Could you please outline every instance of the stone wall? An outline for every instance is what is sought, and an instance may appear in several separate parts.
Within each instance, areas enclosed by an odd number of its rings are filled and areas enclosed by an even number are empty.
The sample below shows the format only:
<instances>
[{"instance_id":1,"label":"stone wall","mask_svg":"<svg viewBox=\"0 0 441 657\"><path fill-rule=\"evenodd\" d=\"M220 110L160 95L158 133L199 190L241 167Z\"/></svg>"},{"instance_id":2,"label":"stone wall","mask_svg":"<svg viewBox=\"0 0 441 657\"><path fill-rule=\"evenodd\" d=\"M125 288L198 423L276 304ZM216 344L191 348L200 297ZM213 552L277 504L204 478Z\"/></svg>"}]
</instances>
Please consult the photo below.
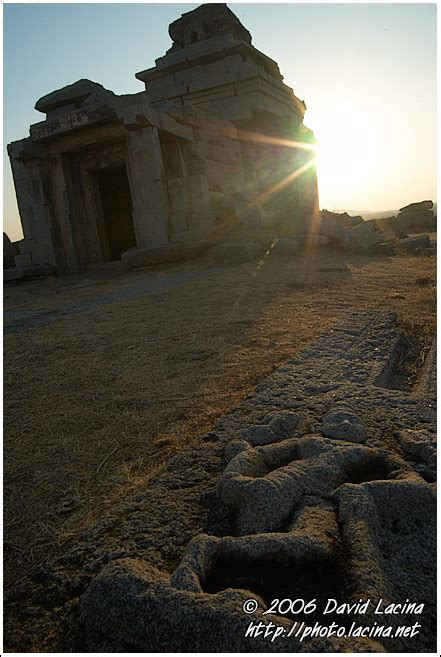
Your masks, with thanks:
<instances>
[{"instance_id":1,"label":"stone wall","mask_svg":"<svg viewBox=\"0 0 441 657\"><path fill-rule=\"evenodd\" d=\"M25 238L20 242L20 255L16 257L16 263L18 267L28 267L36 264L56 266L63 266L60 250L61 244L61 237L55 217L51 188L49 167L45 149L33 150L31 140L25 139L10 145L8 151L11 158L12 169L19 210Z\"/></svg>"}]
</instances>

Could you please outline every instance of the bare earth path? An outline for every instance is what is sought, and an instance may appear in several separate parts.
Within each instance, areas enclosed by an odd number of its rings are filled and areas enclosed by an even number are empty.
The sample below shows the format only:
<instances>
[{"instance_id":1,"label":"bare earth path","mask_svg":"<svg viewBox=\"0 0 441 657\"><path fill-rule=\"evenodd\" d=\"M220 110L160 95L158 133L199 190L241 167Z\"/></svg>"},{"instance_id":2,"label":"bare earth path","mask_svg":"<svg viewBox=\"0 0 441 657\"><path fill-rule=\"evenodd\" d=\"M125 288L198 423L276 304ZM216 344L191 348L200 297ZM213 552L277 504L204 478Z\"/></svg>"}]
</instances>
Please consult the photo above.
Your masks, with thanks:
<instances>
[{"instance_id":1,"label":"bare earth path","mask_svg":"<svg viewBox=\"0 0 441 657\"><path fill-rule=\"evenodd\" d=\"M92 522L165 465L173 454L212 426L220 415L244 398L258 382L351 308L376 308L396 311L408 330L410 343L422 347L429 342L435 326L435 262L433 258L373 258L329 252L290 260L271 256L262 261L224 268L204 258L181 266L141 270L126 275L98 274L5 287L5 514L5 572L7 584L18 583L33 566L49 561Z\"/></svg>"},{"instance_id":2,"label":"bare earth path","mask_svg":"<svg viewBox=\"0 0 441 657\"><path fill-rule=\"evenodd\" d=\"M124 300L133 299L168 288L186 284L195 279L214 273L222 272L222 269L211 269L207 270L183 272L162 277L152 276L119 287L115 290L100 293L90 297L82 298L52 310L41 310L30 308L23 308L4 310L4 317L8 322L5 327L4 333L17 333L46 325L66 318L71 315L94 312L101 306ZM81 290L96 282L87 280L84 284L78 283L74 286L74 290ZM63 286L58 291L63 292Z\"/></svg>"}]
</instances>

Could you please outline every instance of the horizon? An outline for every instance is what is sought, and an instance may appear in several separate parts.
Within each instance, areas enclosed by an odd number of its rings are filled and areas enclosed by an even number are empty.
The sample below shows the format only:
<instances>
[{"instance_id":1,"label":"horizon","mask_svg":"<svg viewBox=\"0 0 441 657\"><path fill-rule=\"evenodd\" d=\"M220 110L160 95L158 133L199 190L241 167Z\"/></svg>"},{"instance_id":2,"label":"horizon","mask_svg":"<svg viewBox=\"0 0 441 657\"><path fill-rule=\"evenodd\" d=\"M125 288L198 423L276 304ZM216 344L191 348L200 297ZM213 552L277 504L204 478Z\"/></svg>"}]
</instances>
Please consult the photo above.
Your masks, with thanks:
<instances>
[{"instance_id":1,"label":"horizon","mask_svg":"<svg viewBox=\"0 0 441 657\"><path fill-rule=\"evenodd\" d=\"M320 207L330 210L370 207L357 212L386 212L426 198L436 201L436 4L350 4L346 5L294 4L227 4L253 36L253 45L278 63L285 81L306 104L305 124L313 130L319 142L318 178ZM200 5L195 3L153 4L76 4L9 4L4 7L4 229L12 240L21 239L21 231L6 144L28 136L29 125L43 120L45 116L33 109L39 97L82 78L90 78L118 94L143 92L143 85L134 77L135 73L151 66L172 45L167 31L169 23ZM83 37L78 48L78 34Z\"/></svg>"}]
</instances>

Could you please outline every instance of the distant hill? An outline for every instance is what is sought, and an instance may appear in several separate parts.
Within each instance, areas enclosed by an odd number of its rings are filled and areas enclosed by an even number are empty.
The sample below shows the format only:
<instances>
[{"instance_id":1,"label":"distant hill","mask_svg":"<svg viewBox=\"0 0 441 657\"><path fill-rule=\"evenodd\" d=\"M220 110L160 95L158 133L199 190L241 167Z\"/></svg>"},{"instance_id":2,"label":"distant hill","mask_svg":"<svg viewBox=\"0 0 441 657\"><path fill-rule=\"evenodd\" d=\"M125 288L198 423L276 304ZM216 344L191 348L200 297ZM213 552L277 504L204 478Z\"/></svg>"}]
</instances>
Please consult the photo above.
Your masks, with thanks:
<instances>
[{"instance_id":1,"label":"distant hill","mask_svg":"<svg viewBox=\"0 0 441 657\"><path fill-rule=\"evenodd\" d=\"M399 211L399 207L395 209L379 211L373 211L361 210L363 211L355 210L347 210L348 214L352 216L361 216L365 219L378 219L397 215Z\"/></svg>"},{"instance_id":2,"label":"distant hill","mask_svg":"<svg viewBox=\"0 0 441 657\"><path fill-rule=\"evenodd\" d=\"M366 219L378 219L397 215L399 211L399 208L387 210L379 211L358 210L354 209L349 209L345 208L337 210L334 211L340 213L347 212L351 216L360 216ZM433 209L435 216L437 213L437 203L434 203Z\"/></svg>"}]
</instances>

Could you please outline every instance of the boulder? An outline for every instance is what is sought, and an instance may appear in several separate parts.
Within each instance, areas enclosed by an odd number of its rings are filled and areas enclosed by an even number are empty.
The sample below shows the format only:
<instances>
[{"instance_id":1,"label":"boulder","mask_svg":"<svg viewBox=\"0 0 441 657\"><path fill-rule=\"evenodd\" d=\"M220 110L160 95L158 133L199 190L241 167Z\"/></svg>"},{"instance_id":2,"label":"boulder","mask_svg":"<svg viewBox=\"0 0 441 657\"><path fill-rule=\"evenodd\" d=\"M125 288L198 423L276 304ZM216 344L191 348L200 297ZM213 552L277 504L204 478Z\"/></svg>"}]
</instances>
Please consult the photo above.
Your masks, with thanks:
<instances>
[{"instance_id":1,"label":"boulder","mask_svg":"<svg viewBox=\"0 0 441 657\"><path fill-rule=\"evenodd\" d=\"M382 242L392 241L396 239L396 234L393 228L392 223L389 219L395 219L390 217L387 221L383 220L374 219L363 222L369 226L372 226L376 233L382 236Z\"/></svg>"},{"instance_id":2,"label":"boulder","mask_svg":"<svg viewBox=\"0 0 441 657\"><path fill-rule=\"evenodd\" d=\"M389 216L391 217L380 218L372 220L371 221L375 222L376 225L379 231L384 232L388 230L394 230L394 226L396 221L396 216Z\"/></svg>"},{"instance_id":3,"label":"boulder","mask_svg":"<svg viewBox=\"0 0 441 657\"><path fill-rule=\"evenodd\" d=\"M380 235L382 239L382 243L395 242L397 238L396 234L395 233L392 229L390 229L380 232Z\"/></svg>"},{"instance_id":4,"label":"boulder","mask_svg":"<svg viewBox=\"0 0 441 657\"><path fill-rule=\"evenodd\" d=\"M411 254L416 254L420 250L433 248L429 236L424 234L401 240L397 244L397 248L401 251Z\"/></svg>"},{"instance_id":5,"label":"boulder","mask_svg":"<svg viewBox=\"0 0 441 657\"><path fill-rule=\"evenodd\" d=\"M430 248L425 248L418 251L419 255L426 257L431 257L436 256L436 247L428 247Z\"/></svg>"},{"instance_id":6,"label":"boulder","mask_svg":"<svg viewBox=\"0 0 441 657\"><path fill-rule=\"evenodd\" d=\"M325 215L321 214L320 216L316 216L312 219L306 220L305 225L306 233L326 236L332 240L343 241L348 238L349 229L342 225L335 217L335 215L331 216L330 214Z\"/></svg>"},{"instance_id":7,"label":"boulder","mask_svg":"<svg viewBox=\"0 0 441 657\"><path fill-rule=\"evenodd\" d=\"M342 216L331 213L321 213L320 217L316 217L308 222L307 229L309 233L327 237L332 242L336 243L346 250L361 253L367 253L369 247L374 244L380 243L385 241L378 229L373 221L362 221L351 228L346 227L335 217ZM392 235L388 235L387 239L392 239Z\"/></svg>"},{"instance_id":8,"label":"boulder","mask_svg":"<svg viewBox=\"0 0 441 657\"><path fill-rule=\"evenodd\" d=\"M433 210L418 210L416 211L412 211L400 212L397 218L396 222L399 229L405 230L410 232L414 229L425 229L430 230L433 226Z\"/></svg>"},{"instance_id":9,"label":"boulder","mask_svg":"<svg viewBox=\"0 0 441 657\"><path fill-rule=\"evenodd\" d=\"M404 214L400 214L391 221L392 227L394 231L398 237L402 238L404 233L407 231L408 226L408 222L406 219Z\"/></svg>"},{"instance_id":10,"label":"boulder","mask_svg":"<svg viewBox=\"0 0 441 657\"><path fill-rule=\"evenodd\" d=\"M342 224L346 227L351 228L358 225L363 223L364 221L363 217L359 216L351 216L346 213L344 213L341 218L340 220Z\"/></svg>"},{"instance_id":11,"label":"boulder","mask_svg":"<svg viewBox=\"0 0 441 657\"><path fill-rule=\"evenodd\" d=\"M332 219L336 221L341 225L347 228L351 228L361 223L365 220L360 216L350 216L347 212L341 213L331 212L327 210L321 210L321 217L325 219Z\"/></svg>"},{"instance_id":12,"label":"boulder","mask_svg":"<svg viewBox=\"0 0 441 657\"><path fill-rule=\"evenodd\" d=\"M400 207L400 212L403 213L418 211L431 210L433 207L433 201L429 200L425 200L420 202L415 202L401 208Z\"/></svg>"},{"instance_id":13,"label":"boulder","mask_svg":"<svg viewBox=\"0 0 441 657\"><path fill-rule=\"evenodd\" d=\"M389 242L385 243L376 244L369 247L368 252L371 255L380 255L391 256L395 254L395 250L393 245Z\"/></svg>"},{"instance_id":14,"label":"boulder","mask_svg":"<svg viewBox=\"0 0 441 657\"><path fill-rule=\"evenodd\" d=\"M348 239L345 242L346 248L356 251L365 252L373 245L383 242L384 240L381 233L377 232L372 222L364 222L356 226L349 231Z\"/></svg>"}]
</instances>

